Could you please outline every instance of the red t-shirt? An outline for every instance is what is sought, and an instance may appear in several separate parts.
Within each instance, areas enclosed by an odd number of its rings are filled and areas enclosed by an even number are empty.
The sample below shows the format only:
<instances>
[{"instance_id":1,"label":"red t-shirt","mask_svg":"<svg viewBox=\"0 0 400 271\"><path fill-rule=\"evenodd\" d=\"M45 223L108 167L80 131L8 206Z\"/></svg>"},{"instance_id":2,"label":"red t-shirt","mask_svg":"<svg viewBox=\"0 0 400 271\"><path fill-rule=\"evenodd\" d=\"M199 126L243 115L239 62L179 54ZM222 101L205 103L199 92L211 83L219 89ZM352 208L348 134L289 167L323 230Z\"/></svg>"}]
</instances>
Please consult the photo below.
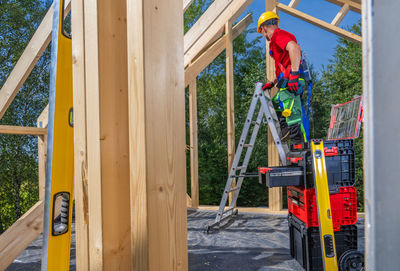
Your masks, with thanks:
<instances>
[{"instance_id":1,"label":"red t-shirt","mask_svg":"<svg viewBox=\"0 0 400 271\"><path fill-rule=\"evenodd\" d=\"M279 64L280 63L286 68L291 64L289 54L287 50L285 48L287 44L291 41L293 41L297 43L297 41L294 35L286 31L279 28L277 28L274 32L271 39L269 46L270 54L273 58L275 60L276 78L278 78L281 71Z\"/></svg>"}]
</instances>

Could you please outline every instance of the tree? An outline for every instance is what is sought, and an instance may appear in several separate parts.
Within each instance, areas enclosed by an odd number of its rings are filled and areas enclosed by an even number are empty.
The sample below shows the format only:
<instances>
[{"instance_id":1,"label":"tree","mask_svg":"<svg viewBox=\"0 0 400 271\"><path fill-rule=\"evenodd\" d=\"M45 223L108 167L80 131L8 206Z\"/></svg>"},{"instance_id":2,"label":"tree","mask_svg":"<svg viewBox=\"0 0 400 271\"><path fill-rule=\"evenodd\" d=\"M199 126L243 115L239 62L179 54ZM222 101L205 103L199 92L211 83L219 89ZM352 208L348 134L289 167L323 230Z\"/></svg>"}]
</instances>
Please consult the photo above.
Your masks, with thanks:
<instances>
[{"instance_id":1,"label":"tree","mask_svg":"<svg viewBox=\"0 0 400 271\"><path fill-rule=\"evenodd\" d=\"M324 67L320 80L316 82L313 90L311 124L311 134L313 138L326 138L330 120L331 105L341 104L353 99L355 95L362 95L362 56L361 45L339 38L335 52L327 67ZM360 137L355 140L356 170L356 186L358 194L358 205L361 211L363 208L363 159L362 132ZM361 32L361 22L349 29L360 36Z\"/></svg>"},{"instance_id":2,"label":"tree","mask_svg":"<svg viewBox=\"0 0 400 271\"><path fill-rule=\"evenodd\" d=\"M0 233L8 227L34 204L38 199L37 147L37 139L33 136L0 135L0 159L1 163L0 172ZM6 0L0 2L0 83L3 85L44 16L50 3L45 3L39 0ZM46 50L41 58L1 120L0 124L23 126L36 126L36 120L47 103L49 79L49 50Z\"/></svg>"}]
</instances>

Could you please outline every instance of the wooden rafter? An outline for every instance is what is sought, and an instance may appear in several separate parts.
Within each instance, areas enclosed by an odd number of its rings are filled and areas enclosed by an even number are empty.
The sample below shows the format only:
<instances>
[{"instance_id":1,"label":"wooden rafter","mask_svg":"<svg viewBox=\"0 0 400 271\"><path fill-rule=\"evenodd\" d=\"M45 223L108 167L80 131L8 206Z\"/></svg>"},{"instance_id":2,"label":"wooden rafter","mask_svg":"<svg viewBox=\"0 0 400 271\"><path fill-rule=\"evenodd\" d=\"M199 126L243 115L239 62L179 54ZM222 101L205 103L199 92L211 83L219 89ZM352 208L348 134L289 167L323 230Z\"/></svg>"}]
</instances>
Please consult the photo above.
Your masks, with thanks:
<instances>
[{"instance_id":1,"label":"wooden rafter","mask_svg":"<svg viewBox=\"0 0 400 271\"><path fill-rule=\"evenodd\" d=\"M298 4L299 4L300 0L291 0L291 1L288 5L288 6L293 8L297 8Z\"/></svg>"},{"instance_id":2,"label":"wooden rafter","mask_svg":"<svg viewBox=\"0 0 400 271\"><path fill-rule=\"evenodd\" d=\"M52 4L41 23L31 39L25 49L0 91L0 120L15 97L34 67L37 62L50 42L51 38L51 33L53 13L53 6ZM71 7L71 0L66 0L65 11L65 15L67 15Z\"/></svg>"},{"instance_id":3,"label":"wooden rafter","mask_svg":"<svg viewBox=\"0 0 400 271\"><path fill-rule=\"evenodd\" d=\"M353 42L360 43L362 42L362 38L359 36L348 31L344 30L341 28L309 15L293 8L287 6L281 3L277 3L277 8L281 11L303 20L307 22L317 26L323 29L340 36L344 38Z\"/></svg>"},{"instance_id":4,"label":"wooden rafter","mask_svg":"<svg viewBox=\"0 0 400 271\"><path fill-rule=\"evenodd\" d=\"M251 4L253 0L236 0L231 2L215 20L210 24L208 28L204 28L204 31L199 31L196 38L190 38L194 42L190 43L185 42L185 48L184 65L185 67L190 64L205 47L214 39L215 39L224 27L226 22L230 20L234 20L236 18ZM186 42L186 36L190 33L188 32L185 36L185 40ZM208 17L204 17L205 22L207 18ZM203 15L199 20L204 16Z\"/></svg>"},{"instance_id":5,"label":"wooden rafter","mask_svg":"<svg viewBox=\"0 0 400 271\"><path fill-rule=\"evenodd\" d=\"M325 0L327 1L334 4L341 6L348 4L350 9L351 10L353 11L361 14L361 0Z\"/></svg>"},{"instance_id":6,"label":"wooden rafter","mask_svg":"<svg viewBox=\"0 0 400 271\"><path fill-rule=\"evenodd\" d=\"M183 11L185 12L190 6L192 4L194 0L183 0Z\"/></svg>"},{"instance_id":7,"label":"wooden rafter","mask_svg":"<svg viewBox=\"0 0 400 271\"><path fill-rule=\"evenodd\" d=\"M219 39L213 44L201 55L192 62L185 70L185 86L189 85L190 82L216 58L225 48L225 42L226 36L224 36ZM233 27L232 32L233 40L242 32L243 32L252 21L252 16L249 14Z\"/></svg>"},{"instance_id":8,"label":"wooden rafter","mask_svg":"<svg viewBox=\"0 0 400 271\"><path fill-rule=\"evenodd\" d=\"M340 11L339 11L335 17L332 21L331 24L335 26L338 26L346 15L348 13L349 9L349 4L347 3L345 4L344 4Z\"/></svg>"}]
</instances>

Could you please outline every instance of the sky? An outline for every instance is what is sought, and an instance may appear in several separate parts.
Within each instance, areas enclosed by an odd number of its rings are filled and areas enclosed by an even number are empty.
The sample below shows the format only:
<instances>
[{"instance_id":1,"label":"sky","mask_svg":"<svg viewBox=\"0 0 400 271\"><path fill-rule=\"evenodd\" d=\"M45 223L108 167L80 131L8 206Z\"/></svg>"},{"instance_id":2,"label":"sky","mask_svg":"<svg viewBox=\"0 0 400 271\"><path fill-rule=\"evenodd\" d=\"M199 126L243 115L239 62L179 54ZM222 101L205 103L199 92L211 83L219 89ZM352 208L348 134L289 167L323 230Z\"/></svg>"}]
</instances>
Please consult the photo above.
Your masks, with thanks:
<instances>
[{"instance_id":1,"label":"sky","mask_svg":"<svg viewBox=\"0 0 400 271\"><path fill-rule=\"evenodd\" d=\"M280 28L281 28L295 35L298 42L305 53L309 62L311 62L317 71L321 71L322 67L329 64L329 59L334 55L334 50L338 43L338 36L294 17L283 12L279 12L280 22ZM330 23L336 15L341 7L330 3L324 0L302 0L297 7L297 9L312 16ZM259 16L265 11L265 0L255 0L243 14L241 18L249 12L252 12L253 16L253 22L249 27L249 29L253 28L256 29ZM361 15L350 10L341 23L339 27L346 29L357 23L361 19ZM251 40L260 34L253 32L247 36ZM280 0L279 2L288 5L291 0Z\"/></svg>"}]
</instances>

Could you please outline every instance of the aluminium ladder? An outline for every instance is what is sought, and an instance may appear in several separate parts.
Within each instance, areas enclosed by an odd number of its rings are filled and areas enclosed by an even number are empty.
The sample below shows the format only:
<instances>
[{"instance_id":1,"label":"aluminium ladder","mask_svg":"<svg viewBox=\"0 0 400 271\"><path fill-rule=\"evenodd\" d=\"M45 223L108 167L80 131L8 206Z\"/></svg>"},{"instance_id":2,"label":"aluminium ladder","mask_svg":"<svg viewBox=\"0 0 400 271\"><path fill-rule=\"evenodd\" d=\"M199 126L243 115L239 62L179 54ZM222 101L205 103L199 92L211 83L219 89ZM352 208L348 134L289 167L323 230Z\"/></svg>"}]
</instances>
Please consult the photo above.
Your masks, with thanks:
<instances>
[{"instance_id":1,"label":"aluminium ladder","mask_svg":"<svg viewBox=\"0 0 400 271\"><path fill-rule=\"evenodd\" d=\"M279 132L280 128L278 119L275 111L273 107L271 99L268 93L262 90L262 83L256 83L255 90L249 110L237 148L224 191L222 197L217 215L213 224L209 225L206 232L210 232L213 228L218 229L221 222L224 220L238 213L235 209L236 203L241 187L243 180L247 176L245 175L247 168L261 123L266 120L268 124L279 154L282 165L286 165L286 154L288 150L287 145L282 143L279 136ZM261 104L257 118L254 122L253 117L259 100ZM249 143L245 143L251 126L254 125L251 137ZM234 192L229 206L226 210L226 205L229 193ZM239 165L242 156L243 148L247 148L242 165ZM235 178L238 178L236 186L232 188L232 184ZM239 175L236 171L240 171Z\"/></svg>"}]
</instances>

